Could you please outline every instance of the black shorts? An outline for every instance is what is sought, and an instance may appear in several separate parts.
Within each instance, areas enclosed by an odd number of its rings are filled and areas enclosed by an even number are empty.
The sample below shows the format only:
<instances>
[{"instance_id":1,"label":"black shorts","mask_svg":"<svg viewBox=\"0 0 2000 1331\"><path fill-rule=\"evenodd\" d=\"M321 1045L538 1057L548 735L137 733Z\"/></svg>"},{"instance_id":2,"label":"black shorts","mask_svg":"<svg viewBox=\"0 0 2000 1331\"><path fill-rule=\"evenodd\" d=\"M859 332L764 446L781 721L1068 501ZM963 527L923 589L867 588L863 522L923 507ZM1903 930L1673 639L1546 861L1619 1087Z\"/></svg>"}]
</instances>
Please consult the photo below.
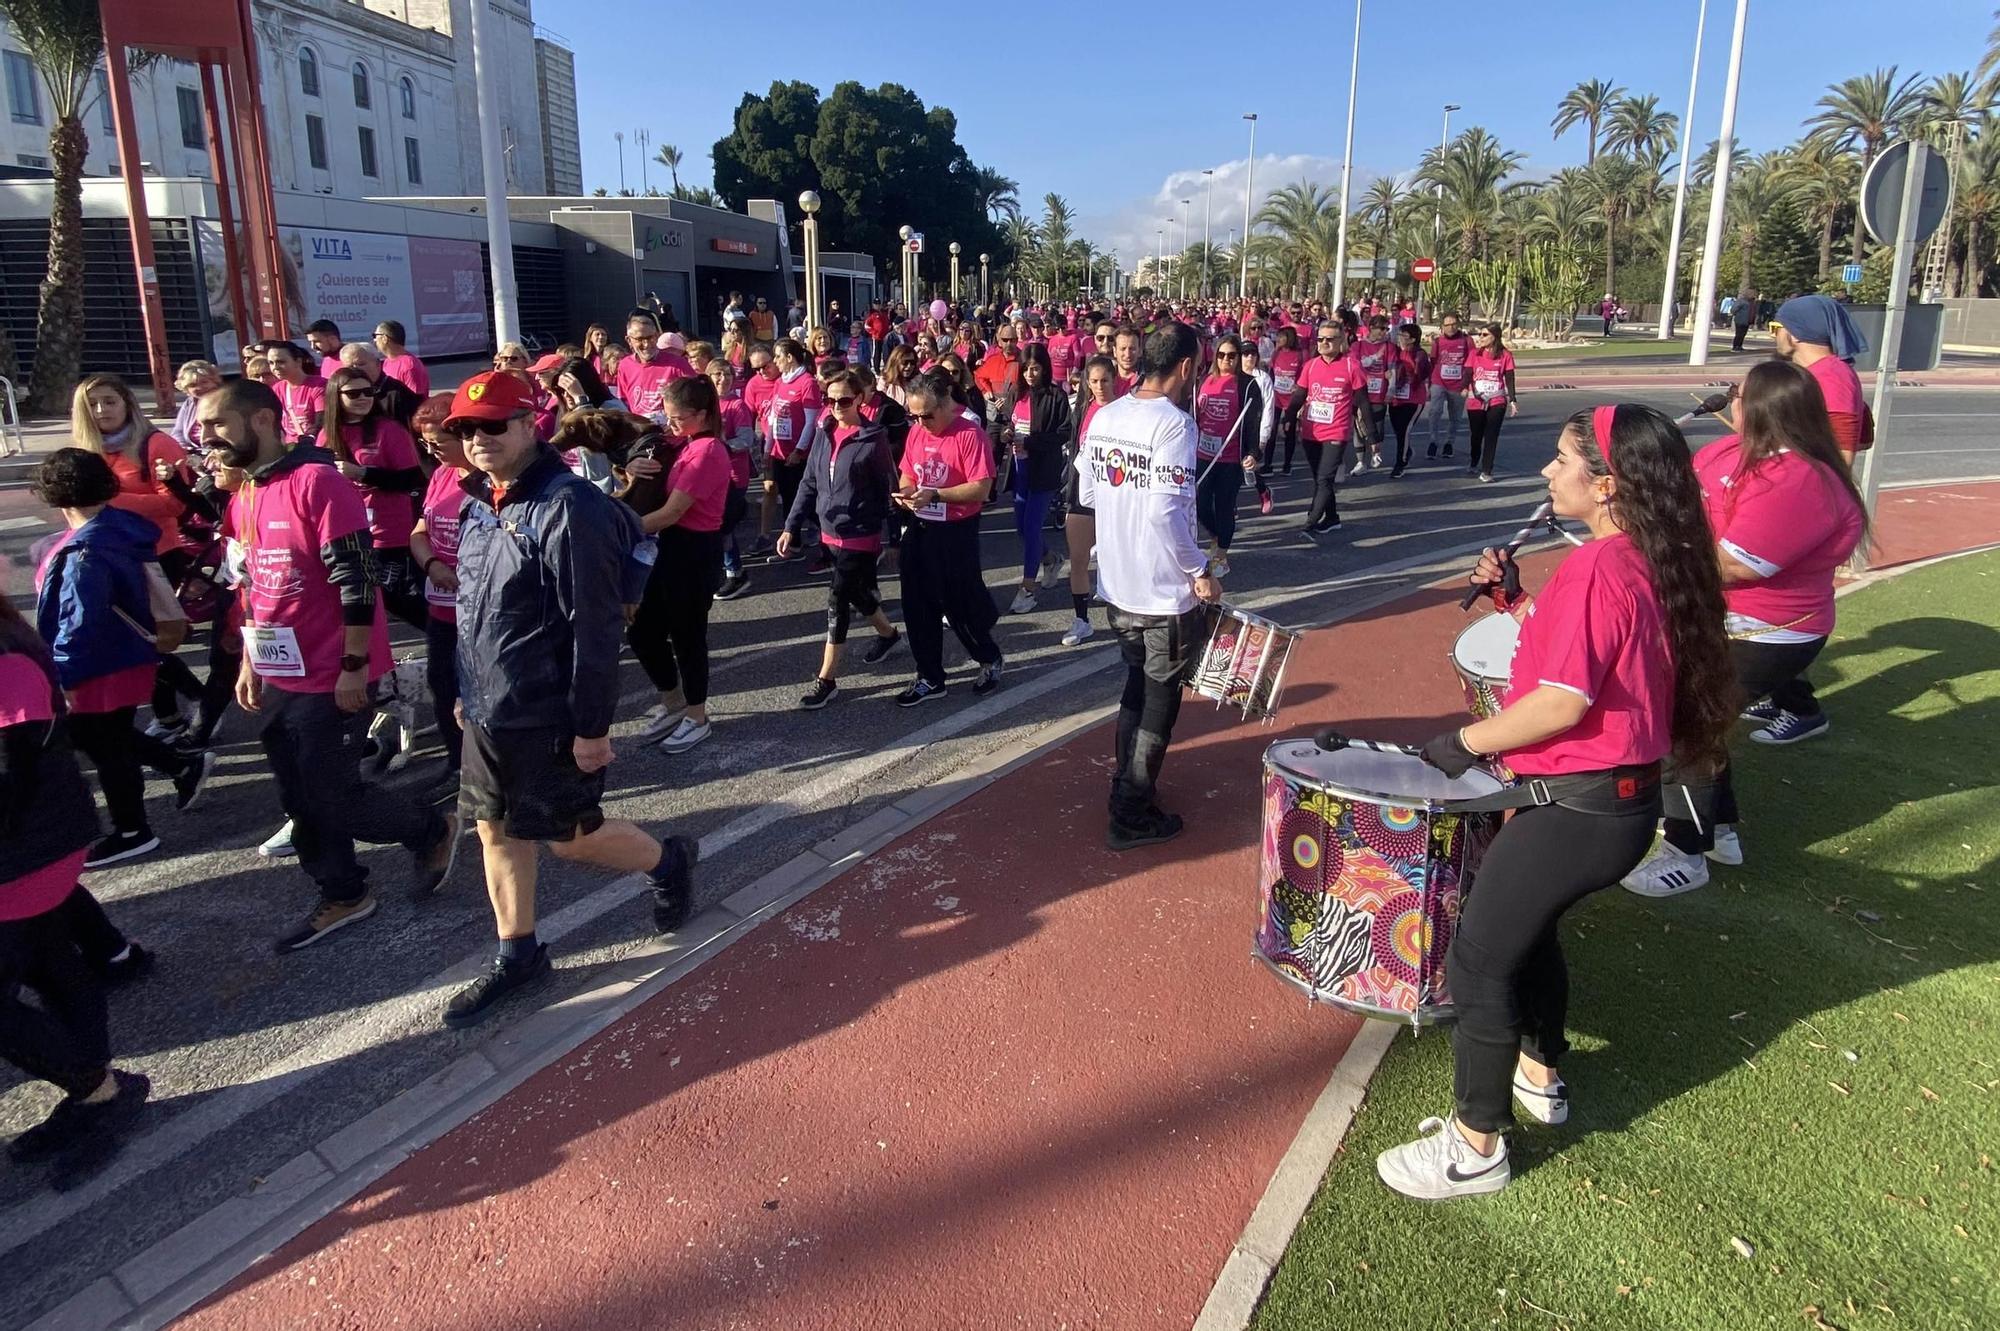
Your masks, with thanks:
<instances>
[{"instance_id":1,"label":"black shorts","mask_svg":"<svg viewBox=\"0 0 2000 1331\"><path fill-rule=\"evenodd\" d=\"M528 841L566 841L595 831L604 821L600 806L604 784L604 770L585 775L576 767L572 747L575 737L564 728L550 727L489 731L475 724L466 724L458 808L461 815L470 820L500 823L508 837Z\"/></svg>"}]
</instances>

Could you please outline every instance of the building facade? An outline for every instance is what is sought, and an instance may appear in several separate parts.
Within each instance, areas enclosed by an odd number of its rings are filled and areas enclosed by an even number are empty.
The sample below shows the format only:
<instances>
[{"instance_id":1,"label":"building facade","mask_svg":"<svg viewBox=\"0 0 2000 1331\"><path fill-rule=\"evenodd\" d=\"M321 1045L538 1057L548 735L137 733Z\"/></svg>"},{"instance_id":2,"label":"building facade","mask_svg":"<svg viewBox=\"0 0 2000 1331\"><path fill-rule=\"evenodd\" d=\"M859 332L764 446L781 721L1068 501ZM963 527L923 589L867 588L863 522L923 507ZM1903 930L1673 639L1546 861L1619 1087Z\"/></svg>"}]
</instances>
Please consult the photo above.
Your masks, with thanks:
<instances>
[{"instance_id":1,"label":"building facade","mask_svg":"<svg viewBox=\"0 0 2000 1331\"><path fill-rule=\"evenodd\" d=\"M580 136L573 54L567 47L544 35L535 37L538 95L547 177L547 193L581 195L583 190Z\"/></svg>"}]
</instances>

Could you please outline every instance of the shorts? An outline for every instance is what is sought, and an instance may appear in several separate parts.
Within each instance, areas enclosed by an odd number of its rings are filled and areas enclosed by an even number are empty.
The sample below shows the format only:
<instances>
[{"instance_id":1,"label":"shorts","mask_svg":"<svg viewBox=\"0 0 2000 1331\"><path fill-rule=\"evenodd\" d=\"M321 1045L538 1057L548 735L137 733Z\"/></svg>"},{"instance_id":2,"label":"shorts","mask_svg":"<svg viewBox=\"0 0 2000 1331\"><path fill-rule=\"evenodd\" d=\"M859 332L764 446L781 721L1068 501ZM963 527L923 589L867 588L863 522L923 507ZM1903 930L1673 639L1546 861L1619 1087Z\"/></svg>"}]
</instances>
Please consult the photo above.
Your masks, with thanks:
<instances>
[{"instance_id":1,"label":"shorts","mask_svg":"<svg viewBox=\"0 0 2000 1331\"><path fill-rule=\"evenodd\" d=\"M574 737L565 727L540 727L491 731L469 722L465 727L458 810L463 818L501 824L507 837L525 841L565 841L594 832L605 821L600 807L606 772L584 774L576 767L572 749Z\"/></svg>"}]
</instances>

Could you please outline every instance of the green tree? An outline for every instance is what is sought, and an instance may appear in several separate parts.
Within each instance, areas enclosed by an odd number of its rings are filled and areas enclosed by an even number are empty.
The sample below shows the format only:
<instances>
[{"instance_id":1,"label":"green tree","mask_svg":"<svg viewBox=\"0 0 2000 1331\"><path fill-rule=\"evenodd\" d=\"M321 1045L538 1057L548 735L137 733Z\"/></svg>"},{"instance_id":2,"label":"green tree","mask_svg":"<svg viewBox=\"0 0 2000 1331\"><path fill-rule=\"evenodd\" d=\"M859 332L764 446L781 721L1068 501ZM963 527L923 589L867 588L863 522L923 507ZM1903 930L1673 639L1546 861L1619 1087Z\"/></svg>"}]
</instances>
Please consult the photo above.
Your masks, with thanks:
<instances>
[{"instance_id":1,"label":"green tree","mask_svg":"<svg viewBox=\"0 0 2000 1331\"><path fill-rule=\"evenodd\" d=\"M1446 228L1458 234L1460 258L1484 257L1502 186L1524 158L1522 153L1505 149L1482 127L1474 126L1459 134L1440 155L1435 149L1427 150L1417 178L1424 185L1442 187Z\"/></svg>"},{"instance_id":2,"label":"green tree","mask_svg":"<svg viewBox=\"0 0 2000 1331\"><path fill-rule=\"evenodd\" d=\"M737 109L730 134L717 141L712 151L716 191L732 209L743 209L751 197L772 197L791 207L799 193L821 186L812 158L812 141L818 127L820 103L818 90L806 82L773 82L767 95L744 94Z\"/></svg>"},{"instance_id":3,"label":"green tree","mask_svg":"<svg viewBox=\"0 0 2000 1331\"><path fill-rule=\"evenodd\" d=\"M1272 254L1289 278L1293 290L1303 292L1312 288L1315 265L1323 253L1329 253L1321 242L1329 223L1337 230L1336 197L1328 190L1302 181L1287 185L1269 194L1254 220L1254 226L1267 228L1273 243Z\"/></svg>"},{"instance_id":4,"label":"green tree","mask_svg":"<svg viewBox=\"0 0 2000 1331\"><path fill-rule=\"evenodd\" d=\"M1392 176L1384 176L1375 180L1364 194L1357 210L1357 217L1370 234L1373 257L1387 257L1390 252L1390 235L1410 197L1408 191Z\"/></svg>"},{"instance_id":5,"label":"green tree","mask_svg":"<svg viewBox=\"0 0 2000 1331\"><path fill-rule=\"evenodd\" d=\"M1862 175L1894 133L1906 132L1922 108L1921 75L1913 74L1899 81L1897 66L1890 66L1831 85L1815 104L1821 109L1805 122L1812 135L1832 142L1835 146L1859 153ZM1863 257L1864 227L1855 226L1852 237L1852 260L1859 263Z\"/></svg>"},{"instance_id":6,"label":"green tree","mask_svg":"<svg viewBox=\"0 0 2000 1331\"><path fill-rule=\"evenodd\" d=\"M1964 257L1959 279L1954 288L1960 295L1977 296L1984 294L1989 263L1981 251L1985 233L2000 215L2000 136L1989 132L1967 145L1960 161L1954 199L1955 220L1964 226Z\"/></svg>"},{"instance_id":7,"label":"green tree","mask_svg":"<svg viewBox=\"0 0 2000 1331\"><path fill-rule=\"evenodd\" d=\"M1794 200L1804 216L1818 228L1817 277L1824 279L1831 270L1835 231L1839 221L1852 215L1860 182L1858 159L1827 140L1807 137L1784 154L1780 170L1793 189Z\"/></svg>"},{"instance_id":8,"label":"green tree","mask_svg":"<svg viewBox=\"0 0 2000 1331\"><path fill-rule=\"evenodd\" d=\"M681 190L681 183L678 174L678 169L683 160L682 150L675 145L664 144L659 147L655 159L658 163L668 168L672 182L671 195L679 197Z\"/></svg>"},{"instance_id":9,"label":"green tree","mask_svg":"<svg viewBox=\"0 0 2000 1331\"><path fill-rule=\"evenodd\" d=\"M1753 287L1775 298L1793 291L1811 289L1810 270L1798 279L1769 262L1760 265L1760 248L1768 243L1775 248L1784 232L1786 218L1799 235L1807 234L1791 204L1791 187L1783 173L1781 155L1771 154L1746 162L1740 171L1733 171L1726 208L1739 264L1739 298L1747 297Z\"/></svg>"},{"instance_id":10,"label":"green tree","mask_svg":"<svg viewBox=\"0 0 2000 1331\"><path fill-rule=\"evenodd\" d=\"M1632 159L1616 153L1607 153L1587 170L1587 190L1597 209L1604 229L1605 292L1616 294L1616 230L1620 223L1645 210L1652 200L1655 179L1648 169Z\"/></svg>"},{"instance_id":11,"label":"green tree","mask_svg":"<svg viewBox=\"0 0 2000 1331\"><path fill-rule=\"evenodd\" d=\"M1676 147L1678 120L1672 113L1660 109L1658 96L1649 95L1622 97L1612 109L1604 137L1604 148L1611 152L1626 152L1636 159L1643 159L1670 152Z\"/></svg>"},{"instance_id":12,"label":"green tree","mask_svg":"<svg viewBox=\"0 0 2000 1331\"><path fill-rule=\"evenodd\" d=\"M1019 211L1019 183L991 168L974 168L974 186L984 210L995 223Z\"/></svg>"},{"instance_id":13,"label":"green tree","mask_svg":"<svg viewBox=\"0 0 2000 1331\"><path fill-rule=\"evenodd\" d=\"M1990 105L2000 93L2000 8L1996 8L1993 15L1995 22L1986 39L1986 48L1974 76L1981 81L1981 93L1984 100Z\"/></svg>"},{"instance_id":14,"label":"green tree","mask_svg":"<svg viewBox=\"0 0 2000 1331\"><path fill-rule=\"evenodd\" d=\"M1555 138L1559 138L1569 129L1581 124L1585 126L1587 134L1587 165L1594 164L1598 153L1602 123L1624 90L1605 80L1592 79L1579 84L1567 93L1558 104L1557 114L1551 122Z\"/></svg>"}]
</instances>

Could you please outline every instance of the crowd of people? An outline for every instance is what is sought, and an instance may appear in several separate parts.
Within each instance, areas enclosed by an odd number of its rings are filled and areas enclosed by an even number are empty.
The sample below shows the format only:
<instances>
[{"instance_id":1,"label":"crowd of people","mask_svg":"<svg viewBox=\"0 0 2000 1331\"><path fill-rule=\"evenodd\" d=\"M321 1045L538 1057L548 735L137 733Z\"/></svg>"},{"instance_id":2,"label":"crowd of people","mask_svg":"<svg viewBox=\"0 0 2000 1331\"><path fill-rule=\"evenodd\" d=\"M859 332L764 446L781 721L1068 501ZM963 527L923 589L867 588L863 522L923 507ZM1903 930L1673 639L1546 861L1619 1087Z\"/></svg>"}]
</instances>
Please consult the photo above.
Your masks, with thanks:
<instances>
[{"instance_id":1,"label":"crowd of people","mask_svg":"<svg viewBox=\"0 0 2000 1331\"><path fill-rule=\"evenodd\" d=\"M0 859L0 1053L67 1096L13 1151L91 1167L146 1096L144 1078L110 1066L103 989L142 971L149 957L107 919L79 878L158 848L145 815L144 768L168 777L180 809L200 799L232 703L255 727L285 818L259 851L298 859L317 900L276 949L306 949L375 913L378 899L356 843L403 845L419 896L448 879L466 826L475 827L498 940L492 966L447 1001L443 1021L468 1026L551 968L535 930L536 851L647 879L655 929L671 934L692 910L697 845L602 814L620 656L628 645L656 693L636 736L673 756L710 741L708 627L713 601L753 594L756 562L803 560L827 577L825 640L799 707L832 703L854 618L866 622L870 665L908 643L914 676L894 701L908 708L947 696L946 629L971 658L973 696L1001 688L1000 605L984 581L981 515L1005 503L1021 555L1012 615L1066 582L1073 615L1063 645L1090 641L1094 603L1125 660L1106 842L1118 851L1172 839L1183 825L1158 799L1184 679L1220 597L1246 488L1264 515L1301 451L1312 494L1295 521L1314 544L1341 528L1337 497L1356 472L1402 478L1423 458L1456 465L1463 421L1465 477L1491 482L1519 393L1502 328L1447 315L1427 334L1410 310L1259 301L1139 307L872 308L861 318L781 331L765 302L732 297L720 342L691 341L644 306L540 357L511 342L454 392L436 392L393 321L360 343L329 323L245 349L241 375L189 362L172 426L156 427L120 380L96 374L77 386L73 440L37 468L35 489L64 525L38 552L32 617L0 598L0 711L8 833ZM1831 630L1833 571L1866 529L1841 453L1867 446L1850 323L1833 303L1809 297L1778 310L1782 357L1745 378L1733 438L1693 459L1677 428L1645 407L1606 408L1567 424L1547 476L1554 501L1598 537L1523 611L1510 561L1490 553L1474 575L1523 616L1522 650L1535 676L1499 717L1434 740L1426 756L1445 769L1492 757L1527 775L1623 772L1637 784L1609 819L1529 809L1508 823L1461 930L1460 1131L1419 1142L1397 1176L1422 1196L1475 1155L1503 1160L1507 1066L1520 1054L1517 1098L1560 1107L1560 961L1553 920L1578 897L1621 880L1658 896L1699 886L1707 859L1742 855L1721 735L1740 691L1769 743L1794 742L1827 726L1803 674ZM371 710L393 668L390 620L419 633L446 764L425 801L369 799L362 773ZM95 766L112 826L102 835L70 746ZM1685 802L1648 858L1665 787ZM187 665L189 626L206 625L206 677ZM895 619L881 585L886 565L899 579Z\"/></svg>"}]
</instances>

